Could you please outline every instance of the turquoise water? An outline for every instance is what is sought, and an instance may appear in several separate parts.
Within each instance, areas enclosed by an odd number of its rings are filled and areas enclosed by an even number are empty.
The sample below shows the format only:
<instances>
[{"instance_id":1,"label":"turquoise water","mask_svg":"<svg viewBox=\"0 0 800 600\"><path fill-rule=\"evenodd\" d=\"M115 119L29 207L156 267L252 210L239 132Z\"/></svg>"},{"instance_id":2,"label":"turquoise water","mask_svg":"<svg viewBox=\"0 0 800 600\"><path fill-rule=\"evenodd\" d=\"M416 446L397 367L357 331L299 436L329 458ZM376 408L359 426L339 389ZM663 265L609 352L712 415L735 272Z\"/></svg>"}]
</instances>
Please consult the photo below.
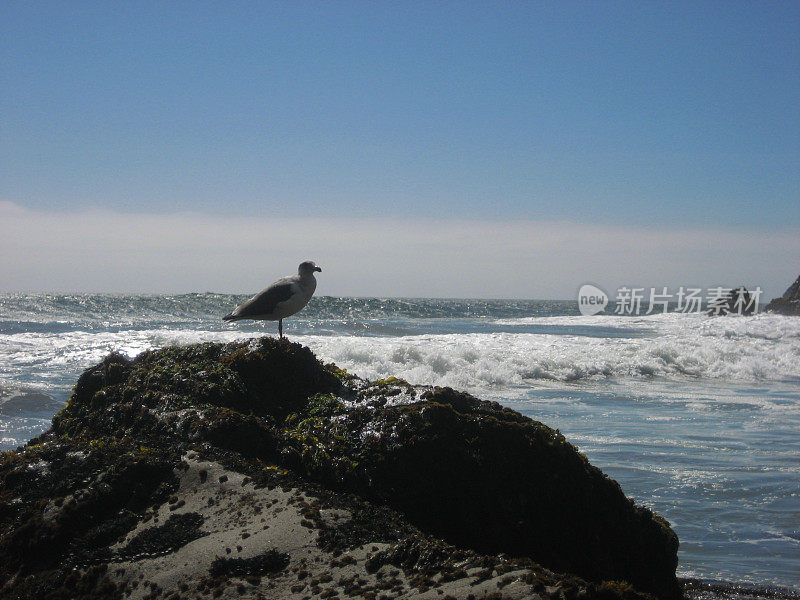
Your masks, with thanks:
<instances>
[{"instance_id":1,"label":"turquoise water","mask_svg":"<svg viewBox=\"0 0 800 600\"><path fill-rule=\"evenodd\" d=\"M502 403L561 430L591 461L620 482L627 494L668 518L681 539L679 574L702 579L800 587L800 318L764 314L749 318L674 314L634 317L578 315L576 302L317 298L297 317L285 321L288 337L311 347L321 357L364 377L400 376L414 383L452 386ZM110 296L0 295L0 450L12 449L49 427L49 419L64 404L79 373L114 349L132 356L146 349L177 343L234 340L277 332L275 322L225 324L219 319L245 297L214 294L174 296Z\"/></svg>"}]
</instances>

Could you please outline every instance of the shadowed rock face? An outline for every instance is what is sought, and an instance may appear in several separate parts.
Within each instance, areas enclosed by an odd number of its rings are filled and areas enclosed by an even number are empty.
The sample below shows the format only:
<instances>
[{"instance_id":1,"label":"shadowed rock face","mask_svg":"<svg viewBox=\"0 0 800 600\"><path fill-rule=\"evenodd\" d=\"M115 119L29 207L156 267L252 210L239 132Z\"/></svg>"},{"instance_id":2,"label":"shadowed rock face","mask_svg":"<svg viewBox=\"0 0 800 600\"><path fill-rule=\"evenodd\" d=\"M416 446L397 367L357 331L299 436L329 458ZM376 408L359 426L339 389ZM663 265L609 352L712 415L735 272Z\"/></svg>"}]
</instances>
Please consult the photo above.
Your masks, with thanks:
<instances>
[{"instance_id":1,"label":"shadowed rock face","mask_svg":"<svg viewBox=\"0 0 800 600\"><path fill-rule=\"evenodd\" d=\"M485 553L500 553L529 558L554 571L571 573L592 581L627 581L638 589L669 599L681 596L675 577L678 540L666 521L626 498L616 482L606 477L557 432L512 410L449 389L413 386L396 379L368 382L349 375L332 365L322 365L308 349L285 340L263 339L231 344L205 344L147 352L132 360L113 354L81 376L69 404L54 418L52 430L30 443L48 449L55 439L69 441L70 448L93 449L97 469L114 471L109 486L133 485L127 472L150 465L134 488L152 496L169 494L172 474L164 465L191 448L201 452L223 454L249 465L278 465L331 490L345 491L400 512L414 525L457 546ZM24 515L0 502L0 555L13 554L16 568L34 569L42 560L33 541L15 549ZM109 524L109 532L93 534L115 539L128 530L143 506L119 492L97 502L128 518ZM139 464L135 455L121 464L112 448L139 448ZM57 524L52 534L65 544L73 543L68 524ZM26 476L10 463L0 466L0 479ZM39 539L46 540L34 510L28 514ZM48 560L50 566L64 557L56 551ZM101 572L85 585L96 584ZM67 487L51 496L65 496Z\"/></svg>"},{"instance_id":2,"label":"shadowed rock face","mask_svg":"<svg viewBox=\"0 0 800 600\"><path fill-rule=\"evenodd\" d=\"M417 526L452 543L483 552L527 556L555 571L574 573L591 580L627 580L642 589L668 597L675 594L678 539L664 520L626 498L616 482L606 477L557 432L512 410L445 388L422 391L408 386L403 392L420 394L413 404L371 407L367 403L332 414L336 427L317 422L296 428L319 441L328 450L325 454L305 452L290 440L283 444L283 462L328 485L338 486L387 504L409 516ZM398 389L389 383L382 393L393 393ZM367 397L382 388L366 387Z\"/></svg>"},{"instance_id":3,"label":"shadowed rock face","mask_svg":"<svg viewBox=\"0 0 800 600\"><path fill-rule=\"evenodd\" d=\"M773 299L767 306L765 310L787 315L800 315L800 275L797 280L788 288L782 297Z\"/></svg>"}]
</instances>

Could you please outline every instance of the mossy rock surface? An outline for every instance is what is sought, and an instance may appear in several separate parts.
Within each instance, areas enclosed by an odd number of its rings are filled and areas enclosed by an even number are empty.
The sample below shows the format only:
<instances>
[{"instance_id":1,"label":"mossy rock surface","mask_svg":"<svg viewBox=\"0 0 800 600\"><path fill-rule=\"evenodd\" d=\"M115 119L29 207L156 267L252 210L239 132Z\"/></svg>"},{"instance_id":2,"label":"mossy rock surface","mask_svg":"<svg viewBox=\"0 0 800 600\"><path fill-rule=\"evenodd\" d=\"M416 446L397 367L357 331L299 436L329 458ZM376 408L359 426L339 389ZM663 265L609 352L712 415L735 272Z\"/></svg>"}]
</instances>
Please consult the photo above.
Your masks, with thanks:
<instances>
[{"instance_id":1,"label":"mossy rock surface","mask_svg":"<svg viewBox=\"0 0 800 600\"><path fill-rule=\"evenodd\" d=\"M175 470L179 464L179 456L172 452L138 446L130 439L123 441L106 437L98 439L60 440L51 438L30 446L21 453L7 452L0 457L0 597L64 599L87 598L102 599L120 597L119 592L106 576L109 546L130 530L150 506L166 499L176 486Z\"/></svg>"},{"instance_id":2,"label":"mossy rock surface","mask_svg":"<svg viewBox=\"0 0 800 600\"><path fill-rule=\"evenodd\" d=\"M78 540L91 540L98 549L146 508L135 500L141 495L151 500L171 486L171 470L188 447L208 455L229 457L253 469L279 467L333 491L349 493L404 514L413 525L454 545L483 553L500 553L530 559L554 571L570 573L594 582L619 581L666 599L681 596L675 576L678 540L666 521L625 497L619 485L589 463L559 432L507 408L450 389L415 386L394 378L369 383L318 361L308 348L283 340L264 338L229 344L201 344L146 352L131 361L114 353L82 375L67 406L54 419L52 429L29 445L24 458L11 453L0 462L0 555L10 552L17 566L51 567L64 557L54 550L38 554L36 539L56 538L68 546ZM66 467L48 483L37 481L30 511L7 504L22 488L30 470L14 461L33 461L38 448L59 448L66 466L66 452L87 452L97 470L112 469L108 486L97 486L95 504L82 506L78 514L108 516L100 532L89 533L77 525L42 525L41 518L47 498L71 496L82 484L86 460L72 476ZM148 466L137 492L125 499L118 490L134 484L128 474L136 471L137 460ZM29 521L36 536L14 548L24 532L19 525Z\"/></svg>"}]
</instances>

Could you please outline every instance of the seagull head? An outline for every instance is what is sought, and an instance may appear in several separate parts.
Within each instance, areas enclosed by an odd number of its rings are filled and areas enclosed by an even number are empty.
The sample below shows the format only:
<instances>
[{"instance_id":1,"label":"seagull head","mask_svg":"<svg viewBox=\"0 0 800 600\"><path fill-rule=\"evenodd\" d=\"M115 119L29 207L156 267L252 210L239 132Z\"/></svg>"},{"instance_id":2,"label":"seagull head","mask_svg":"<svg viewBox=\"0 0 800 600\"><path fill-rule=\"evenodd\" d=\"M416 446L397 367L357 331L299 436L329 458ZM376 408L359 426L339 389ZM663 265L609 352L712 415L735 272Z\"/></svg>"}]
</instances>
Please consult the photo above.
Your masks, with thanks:
<instances>
[{"instance_id":1,"label":"seagull head","mask_svg":"<svg viewBox=\"0 0 800 600\"><path fill-rule=\"evenodd\" d=\"M304 276L313 275L314 272L322 272L322 269L315 264L314 261L306 260L299 265L298 270L298 275Z\"/></svg>"}]
</instances>

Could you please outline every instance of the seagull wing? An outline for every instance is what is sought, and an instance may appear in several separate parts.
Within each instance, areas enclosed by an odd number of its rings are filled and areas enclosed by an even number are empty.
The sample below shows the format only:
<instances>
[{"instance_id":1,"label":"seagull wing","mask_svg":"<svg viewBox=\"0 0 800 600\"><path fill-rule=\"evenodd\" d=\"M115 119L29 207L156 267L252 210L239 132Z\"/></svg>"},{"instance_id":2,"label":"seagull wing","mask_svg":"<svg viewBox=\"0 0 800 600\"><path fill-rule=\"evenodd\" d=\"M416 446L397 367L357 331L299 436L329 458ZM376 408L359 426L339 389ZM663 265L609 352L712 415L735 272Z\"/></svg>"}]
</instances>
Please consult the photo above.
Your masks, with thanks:
<instances>
[{"instance_id":1,"label":"seagull wing","mask_svg":"<svg viewBox=\"0 0 800 600\"><path fill-rule=\"evenodd\" d=\"M222 318L225 320L232 320L270 316L275 312L278 304L287 300L295 293L295 285L294 281L287 281L288 277L273 284L250 299L240 305L230 314Z\"/></svg>"}]
</instances>

